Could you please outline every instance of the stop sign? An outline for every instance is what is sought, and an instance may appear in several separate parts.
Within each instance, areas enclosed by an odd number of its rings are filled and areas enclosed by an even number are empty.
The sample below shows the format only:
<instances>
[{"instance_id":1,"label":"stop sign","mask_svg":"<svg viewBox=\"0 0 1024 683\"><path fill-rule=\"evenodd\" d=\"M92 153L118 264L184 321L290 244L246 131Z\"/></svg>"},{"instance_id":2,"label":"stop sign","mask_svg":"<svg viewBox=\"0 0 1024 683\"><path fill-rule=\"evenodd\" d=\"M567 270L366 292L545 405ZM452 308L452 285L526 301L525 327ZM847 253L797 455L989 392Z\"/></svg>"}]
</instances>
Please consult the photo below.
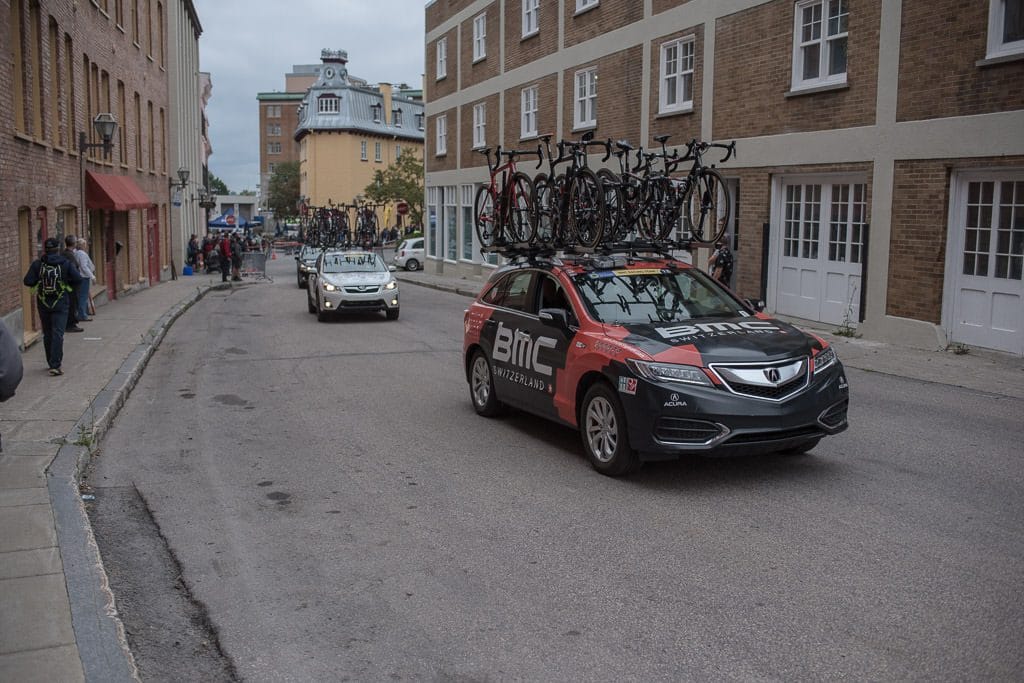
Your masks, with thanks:
<instances>
[{"instance_id":1,"label":"stop sign","mask_svg":"<svg viewBox=\"0 0 1024 683\"><path fill-rule=\"evenodd\" d=\"M408 214L409 206L407 202L402 201L396 204L396 208L399 215L404 215Z\"/></svg>"}]
</instances>

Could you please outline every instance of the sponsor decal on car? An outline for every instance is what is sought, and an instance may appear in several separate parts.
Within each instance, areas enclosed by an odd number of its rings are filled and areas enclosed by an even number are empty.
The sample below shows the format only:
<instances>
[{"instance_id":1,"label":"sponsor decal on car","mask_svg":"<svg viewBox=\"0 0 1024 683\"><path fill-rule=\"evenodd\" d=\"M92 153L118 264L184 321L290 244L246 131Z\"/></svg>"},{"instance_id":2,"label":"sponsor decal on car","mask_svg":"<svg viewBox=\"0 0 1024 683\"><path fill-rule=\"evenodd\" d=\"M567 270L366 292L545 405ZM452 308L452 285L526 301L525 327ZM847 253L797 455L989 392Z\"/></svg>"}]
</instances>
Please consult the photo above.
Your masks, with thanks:
<instances>
[{"instance_id":1,"label":"sponsor decal on car","mask_svg":"<svg viewBox=\"0 0 1024 683\"><path fill-rule=\"evenodd\" d=\"M663 338L675 341L685 338L705 338L719 336L739 334L765 334L784 333L782 329L769 321L759 320L751 320L736 323L726 322L700 323L668 326L656 328L657 333Z\"/></svg>"},{"instance_id":2,"label":"sponsor decal on car","mask_svg":"<svg viewBox=\"0 0 1024 683\"><path fill-rule=\"evenodd\" d=\"M638 382L636 378L621 376L618 381L618 386L619 392L631 395L636 395L637 387Z\"/></svg>"},{"instance_id":3,"label":"sponsor decal on car","mask_svg":"<svg viewBox=\"0 0 1024 683\"><path fill-rule=\"evenodd\" d=\"M539 336L535 339L522 330L505 327L503 322L499 322L494 344L493 358L499 362L506 362L524 369L533 371L546 376L550 376L554 373L551 366L539 361L538 357L542 348L555 349L558 341L551 337Z\"/></svg>"}]
</instances>

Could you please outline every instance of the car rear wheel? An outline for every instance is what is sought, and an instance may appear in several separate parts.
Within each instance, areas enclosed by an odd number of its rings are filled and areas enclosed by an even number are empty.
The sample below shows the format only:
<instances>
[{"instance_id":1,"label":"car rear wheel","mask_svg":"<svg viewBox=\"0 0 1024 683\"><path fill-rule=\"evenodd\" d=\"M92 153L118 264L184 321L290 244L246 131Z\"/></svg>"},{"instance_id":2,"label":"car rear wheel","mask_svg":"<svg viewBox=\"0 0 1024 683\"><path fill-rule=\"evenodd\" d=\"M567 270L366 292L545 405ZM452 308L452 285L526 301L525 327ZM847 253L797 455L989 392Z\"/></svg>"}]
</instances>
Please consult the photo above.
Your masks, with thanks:
<instances>
[{"instance_id":1,"label":"car rear wheel","mask_svg":"<svg viewBox=\"0 0 1024 683\"><path fill-rule=\"evenodd\" d=\"M640 463L635 451L629 446L625 413L615 392L606 383L597 383L588 390L583 400L580 413L580 433L585 452L593 467L600 473L611 476L621 476L639 469Z\"/></svg>"},{"instance_id":2,"label":"car rear wheel","mask_svg":"<svg viewBox=\"0 0 1024 683\"><path fill-rule=\"evenodd\" d=\"M316 306L314 304L311 296L307 292L307 300L308 312L312 314L317 312Z\"/></svg>"},{"instance_id":3,"label":"car rear wheel","mask_svg":"<svg viewBox=\"0 0 1024 683\"><path fill-rule=\"evenodd\" d=\"M411 257L406 263L405 267L407 271L415 271L419 270L420 265L417 259Z\"/></svg>"},{"instance_id":4,"label":"car rear wheel","mask_svg":"<svg viewBox=\"0 0 1024 683\"><path fill-rule=\"evenodd\" d=\"M386 316L387 320L391 320L391 321L399 319L400 308L396 308L392 309L386 309Z\"/></svg>"},{"instance_id":5,"label":"car rear wheel","mask_svg":"<svg viewBox=\"0 0 1024 683\"><path fill-rule=\"evenodd\" d=\"M497 416L501 411L503 406L496 398L494 390L493 377L490 364L485 354L479 350L474 353L471 363L470 374L470 389L473 406L478 414L487 417Z\"/></svg>"}]
</instances>

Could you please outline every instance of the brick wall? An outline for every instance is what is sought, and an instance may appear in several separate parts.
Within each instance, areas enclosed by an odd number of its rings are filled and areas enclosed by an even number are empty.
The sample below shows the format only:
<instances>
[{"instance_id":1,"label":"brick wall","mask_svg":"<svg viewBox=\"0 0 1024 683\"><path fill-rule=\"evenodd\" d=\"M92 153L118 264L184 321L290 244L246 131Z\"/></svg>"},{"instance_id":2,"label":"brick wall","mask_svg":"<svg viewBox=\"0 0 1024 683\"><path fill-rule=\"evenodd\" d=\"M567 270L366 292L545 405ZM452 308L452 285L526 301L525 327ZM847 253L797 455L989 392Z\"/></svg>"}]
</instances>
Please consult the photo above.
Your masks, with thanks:
<instances>
[{"instance_id":1,"label":"brick wall","mask_svg":"<svg viewBox=\"0 0 1024 683\"><path fill-rule=\"evenodd\" d=\"M458 143L457 108L452 108L435 115L427 117L425 133L425 172L432 172L458 169ZM446 116L447 146L447 153L443 156L437 156L436 140L437 120L440 116Z\"/></svg>"},{"instance_id":2,"label":"brick wall","mask_svg":"<svg viewBox=\"0 0 1024 683\"><path fill-rule=\"evenodd\" d=\"M792 84L792 54L794 35L794 13L792 0L776 1L719 19L717 23L714 110L714 134L717 139L747 137L871 125L875 120L879 40L880 0L868 0L850 4L847 87L842 90L785 97Z\"/></svg>"},{"instance_id":3,"label":"brick wall","mask_svg":"<svg viewBox=\"0 0 1024 683\"><path fill-rule=\"evenodd\" d=\"M665 134L672 135L669 145L682 145L694 138L701 138L701 98L704 66L703 53L703 25L677 32L659 39L651 45L651 82L649 131L652 136ZM661 46L665 43L694 35L693 109L689 112L681 113L659 114L659 103L661 83ZM652 145L650 141L640 141L647 145Z\"/></svg>"},{"instance_id":4,"label":"brick wall","mask_svg":"<svg viewBox=\"0 0 1024 683\"><path fill-rule=\"evenodd\" d=\"M652 9L653 14L657 14L686 4L692 0L653 0Z\"/></svg>"},{"instance_id":5,"label":"brick wall","mask_svg":"<svg viewBox=\"0 0 1024 683\"><path fill-rule=\"evenodd\" d=\"M458 29L452 29L442 36L446 41L446 75L442 80L437 80L437 43L442 38L429 42L426 46L426 84L430 99L434 100L457 92L459 63L458 46Z\"/></svg>"},{"instance_id":6,"label":"brick wall","mask_svg":"<svg viewBox=\"0 0 1024 683\"><path fill-rule=\"evenodd\" d=\"M541 2L539 11L538 32L525 38L522 37L522 2L505 2L505 70L510 70L534 61L544 56L552 54L558 50L558 26L557 5Z\"/></svg>"},{"instance_id":7,"label":"brick wall","mask_svg":"<svg viewBox=\"0 0 1024 683\"><path fill-rule=\"evenodd\" d=\"M612 30L626 26L643 18L643 2L636 0L603 0L594 8L585 10L577 15L575 0L565 0L565 39L564 44L568 47L602 35Z\"/></svg>"},{"instance_id":8,"label":"brick wall","mask_svg":"<svg viewBox=\"0 0 1024 683\"><path fill-rule=\"evenodd\" d=\"M637 108L622 103L640 102L642 90L642 46L635 46L592 62L579 65L565 71L563 77L563 132L565 138L576 137L573 131L575 72L596 65L598 78L597 93L597 126L594 130L595 139L611 138L616 139L623 138L636 140L639 130L639 120Z\"/></svg>"},{"instance_id":9,"label":"brick wall","mask_svg":"<svg viewBox=\"0 0 1024 683\"><path fill-rule=\"evenodd\" d=\"M500 5L495 2L487 6L483 11L475 13L460 25L461 39L458 62L462 88L468 87L498 75L500 66ZM473 24L475 19L486 12L486 57L474 63L473 58ZM452 46L449 42L449 55L452 55ZM449 61L449 71L455 65Z\"/></svg>"},{"instance_id":10,"label":"brick wall","mask_svg":"<svg viewBox=\"0 0 1024 683\"><path fill-rule=\"evenodd\" d=\"M899 96L897 118L901 121L972 115L1024 108L1024 61L1015 61L978 67L976 63L986 57L989 3L973 1L948 1L903 0L899 76Z\"/></svg>"},{"instance_id":11,"label":"brick wall","mask_svg":"<svg viewBox=\"0 0 1024 683\"><path fill-rule=\"evenodd\" d=\"M471 5L474 0L437 0L425 8L425 30L429 32L460 11Z\"/></svg>"},{"instance_id":12,"label":"brick wall","mask_svg":"<svg viewBox=\"0 0 1024 683\"><path fill-rule=\"evenodd\" d=\"M501 116L498 93L463 106L461 110L461 118L462 124L459 131L461 146L460 168L467 168L485 165L484 156L473 148L473 107L482 103L486 105L485 128L485 146L495 150L501 143L499 136L499 123Z\"/></svg>"}]
</instances>

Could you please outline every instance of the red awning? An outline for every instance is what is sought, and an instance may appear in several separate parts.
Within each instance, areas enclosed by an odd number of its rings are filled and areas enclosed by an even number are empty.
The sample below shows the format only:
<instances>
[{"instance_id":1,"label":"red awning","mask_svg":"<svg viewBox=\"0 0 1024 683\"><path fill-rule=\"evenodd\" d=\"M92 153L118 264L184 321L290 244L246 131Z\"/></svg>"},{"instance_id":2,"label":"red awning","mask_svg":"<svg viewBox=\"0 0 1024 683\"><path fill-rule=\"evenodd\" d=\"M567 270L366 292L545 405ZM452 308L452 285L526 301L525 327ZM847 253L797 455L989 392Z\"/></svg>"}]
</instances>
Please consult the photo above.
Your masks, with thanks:
<instances>
[{"instance_id":1,"label":"red awning","mask_svg":"<svg viewBox=\"0 0 1024 683\"><path fill-rule=\"evenodd\" d=\"M154 204L130 177L117 175L101 174L87 171L86 176L86 209L104 209L118 211L126 211L132 209L149 207Z\"/></svg>"}]
</instances>

